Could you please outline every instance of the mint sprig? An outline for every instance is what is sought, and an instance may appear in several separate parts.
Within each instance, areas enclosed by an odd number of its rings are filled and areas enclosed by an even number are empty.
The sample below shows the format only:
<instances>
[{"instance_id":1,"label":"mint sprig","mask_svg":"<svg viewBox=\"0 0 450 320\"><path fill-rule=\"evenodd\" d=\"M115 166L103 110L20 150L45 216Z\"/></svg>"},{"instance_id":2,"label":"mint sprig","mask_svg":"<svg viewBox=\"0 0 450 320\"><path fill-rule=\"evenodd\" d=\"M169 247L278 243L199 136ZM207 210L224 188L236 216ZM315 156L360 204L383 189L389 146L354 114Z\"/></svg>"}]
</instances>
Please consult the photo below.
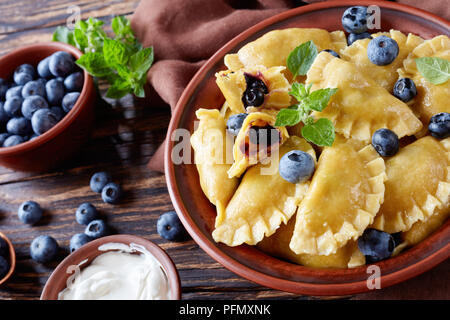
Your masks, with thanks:
<instances>
[{"instance_id":1,"label":"mint sprig","mask_svg":"<svg viewBox=\"0 0 450 320\"><path fill-rule=\"evenodd\" d=\"M415 59L416 65L418 70L427 80L433 84L437 85L442 84L446 82L450 79L450 61L441 58L435 57L424 57Z\"/></svg>"},{"instance_id":2,"label":"mint sprig","mask_svg":"<svg viewBox=\"0 0 450 320\"><path fill-rule=\"evenodd\" d=\"M335 137L335 132L333 123L328 119L322 118L315 121L311 114L312 111L316 111L320 112L324 110L328 104L332 96L337 92L338 88L329 88L321 89L311 92L311 84L306 86L300 83L294 82L289 93L292 96L298 101L298 103L287 108L279 111L276 118L275 126L292 126L301 122L305 123L301 131L302 135L306 140L319 146L330 146L333 144Z\"/></svg>"},{"instance_id":3,"label":"mint sprig","mask_svg":"<svg viewBox=\"0 0 450 320\"><path fill-rule=\"evenodd\" d=\"M136 39L130 25L130 21L127 18L120 16L113 18L111 27L114 33L114 37L109 37L103 29L103 21L93 18L78 21L75 25L74 31L64 27L57 27L53 35L53 41L65 42L74 46L84 53L76 63L94 77L105 79L109 82L110 86L106 94L107 97L114 98L120 98L129 93L132 93L138 97L145 97L144 87L146 80L146 75L154 60L153 47L144 48Z\"/></svg>"},{"instance_id":4,"label":"mint sprig","mask_svg":"<svg viewBox=\"0 0 450 320\"><path fill-rule=\"evenodd\" d=\"M295 80L295 76L301 75L305 75L311 66L315 59L318 53L317 47L315 45L313 41L307 41L294 49L289 55L287 59L287 66L293 75Z\"/></svg>"}]
</instances>

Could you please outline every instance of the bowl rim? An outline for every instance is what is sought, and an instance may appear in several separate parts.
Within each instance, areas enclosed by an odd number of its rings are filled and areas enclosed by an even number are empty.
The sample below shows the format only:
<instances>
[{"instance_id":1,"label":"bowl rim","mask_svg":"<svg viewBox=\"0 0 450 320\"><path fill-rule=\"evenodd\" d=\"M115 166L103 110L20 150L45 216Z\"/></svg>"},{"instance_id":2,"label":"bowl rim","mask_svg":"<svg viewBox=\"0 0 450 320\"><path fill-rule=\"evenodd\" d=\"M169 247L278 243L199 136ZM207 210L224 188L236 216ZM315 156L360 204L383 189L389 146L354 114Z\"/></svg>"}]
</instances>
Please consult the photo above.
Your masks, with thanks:
<instances>
[{"instance_id":1,"label":"bowl rim","mask_svg":"<svg viewBox=\"0 0 450 320\"><path fill-rule=\"evenodd\" d=\"M175 171L175 166L171 161L171 154L174 143L170 139L172 133L178 126L184 107L195 93L196 86L203 78L210 67L215 65L227 53L238 44L245 42L247 38L268 26L295 16L310 12L334 7L358 5L366 6L373 5L410 14L417 17L426 18L427 20L446 27L450 30L450 22L427 11L399 3L376 0L351 1L350 0L322 2L306 5L286 11L271 17L243 31L218 50L197 72L186 87L176 105L169 126L165 142L164 167L169 194L175 209L179 215L181 221L196 243L211 257L227 269L246 279L270 288L298 294L314 295L318 296L325 295L347 295L370 291L367 285L367 281L363 281L335 283L311 283L282 279L253 269L228 255L202 233L184 205L176 182ZM426 257L406 267L394 271L386 275L381 275L380 279L384 288L397 284L421 274L437 265L450 257L450 242L446 244ZM436 232L411 249L423 248L437 237ZM450 221L441 227L450 232ZM385 261L391 261L399 257L393 257Z\"/></svg>"},{"instance_id":2,"label":"bowl rim","mask_svg":"<svg viewBox=\"0 0 450 320\"><path fill-rule=\"evenodd\" d=\"M179 274L174 262L167 253L167 252L155 243L142 237L128 234L119 234L117 235L112 235L93 240L70 254L62 261L57 266L48 279L41 294L40 300L57 300L58 297L52 294L51 290L55 282L62 278L67 278L70 276L66 271L69 266L79 264L85 260L86 260L86 255L93 250L98 251L98 256L104 252L99 251L98 247L107 243L122 243L128 245L134 243L142 246L150 252L161 265L163 268L167 277L170 289L170 300L181 300L181 284ZM89 265L89 263L81 267L83 268ZM106 252L114 250L107 250Z\"/></svg>"},{"instance_id":3,"label":"bowl rim","mask_svg":"<svg viewBox=\"0 0 450 320\"><path fill-rule=\"evenodd\" d=\"M4 233L0 232L0 238L4 239L8 245L9 251L9 258L10 268L8 272L4 277L0 279L0 287L4 284L10 279L14 272L16 267L16 256L14 247L11 241Z\"/></svg>"},{"instance_id":4,"label":"bowl rim","mask_svg":"<svg viewBox=\"0 0 450 320\"><path fill-rule=\"evenodd\" d=\"M83 109L88 105L87 101L91 95L91 93L94 89L94 82L92 77L87 71L83 69L84 81L82 90L77 101L73 107L56 125L46 132L36 137L35 139L26 141L17 145L9 147L0 147L0 156L9 156L29 150L33 149L50 141L64 131L70 124L74 122ZM65 43L53 41L45 42L27 45L18 48L8 53L0 58L0 65L3 60L9 59L20 52L35 52L44 48L51 49L55 49L55 51L64 51L69 53L77 59L78 59L82 56L82 52L77 48L71 45ZM27 62L22 60L21 64Z\"/></svg>"}]
</instances>

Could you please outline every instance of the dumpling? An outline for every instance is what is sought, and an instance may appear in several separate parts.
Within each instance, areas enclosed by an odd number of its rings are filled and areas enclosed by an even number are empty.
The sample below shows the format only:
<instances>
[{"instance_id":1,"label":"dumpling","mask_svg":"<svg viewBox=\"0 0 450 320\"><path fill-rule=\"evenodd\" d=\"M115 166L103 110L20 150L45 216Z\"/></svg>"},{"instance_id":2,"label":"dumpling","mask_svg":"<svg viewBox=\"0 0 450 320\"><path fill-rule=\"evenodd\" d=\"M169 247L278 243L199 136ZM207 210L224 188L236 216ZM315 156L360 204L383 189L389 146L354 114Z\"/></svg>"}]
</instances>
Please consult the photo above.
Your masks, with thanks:
<instances>
[{"instance_id":1,"label":"dumpling","mask_svg":"<svg viewBox=\"0 0 450 320\"><path fill-rule=\"evenodd\" d=\"M433 115L442 112L450 112L450 81L439 85L435 85L429 82L421 75L416 66L415 59L423 57L437 57L450 60L450 40L446 35L441 35L429 40L427 40L420 45L416 47L403 63L403 68L398 70L401 78L407 77L413 80L417 89L417 94L411 105L412 109L423 123L424 127L428 126L430 120Z\"/></svg>"},{"instance_id":2,"label":"dumpling","mask_svg":"<svg viewBox=\"0 0 450 320\"><path fill-rule=\"evenodd\" d=\"M248 167L256 164L270 157L289 136L285 127L274 127L277 113L270 110L266 112L251 112L244 121L233 146L233 157L234 161L228 172L228 177L240 177Z\"/></svg>"},{"instance_id":3,"label":"dumpling","mask_svg":"<svg viewBox=\"0 0 450 320\"><path fill-rule=\"evenodd\" d=\"M386 177L384 161L371 145L364 146L361 142L353 140L347 140L337 135L333 147L324 147L309 189L297 212L296 223L290 246L291 250L298 254L327 255L335 254L337 250L345 245L351 240L356 240L372 222L383 201L384 191L384 181Z\"/></svg>"},{"instance_id":4,"label":"dumpling","mask_svg":"<svg viewBox=\"0 0 450 320\"><path fill-rule=\"evenodd\" d=\"M216 206L218 217L224 214L225 208L238 186L239 182L238 178L229 178L227 172L231 166L230 161L227 161L227 145L232 145L232 141L231 136L227 135L225 121L219 110L213 109L198 109L196 115L200 121L198 127L191 137L191 144L194 150L194 157L199 175L200 183L202 189L207 198Z\"/></svg>"},{"instance_id":5,"label":"dumpling","mask_svg":"<svg viewBox=\"0 0 450 320\"><path fill-rule=\"evenodd\" d=\"M387 128L395 132L399 138L417 133L423 125L406 104L396 98L382 87L359 71L355 64L334 57L326 52L322 52L316 58L307 75L307 82L312 84L312 91L324 88L338 88L337 92L332 97L327 107L321 112L314 112L315 117L331 119L335 126L335 131L346 137L360 140L369 143L374 132L381 128Z\"/></svg>"},{"instance_id":6,"label":"dumpling","mask_svg":"<svg viewBox=\"0 0 450 320\"><path fill-rule=\"evenodd\" d=\"M216 82L233 113L245 113L245 107L242 98L247 88L246 75L251 76L263 81L268 90L268 93L264 95L264 101L260 107L267 108L282 108L290 105L291 98L289 94L290 87L289 83L282 73L285 67L273 67L268 69L263 66L257 66L259 67L254 67L242 69L235 71L225 70L216 74Z\"/></svg>"},{"instance_id":7,"label":"dumpling","mask_svg":"<svg viewBox=\"0 0 450 320\"><path fill-rule=\"evenodd\" d=\"M387 176L385 196L384 202L373 224L374 228L390 233L394 233L408 230L418 221L425 221L440 209L446 211L450 210L450 138L438 140L430 136L426 136L403 148L394 156L386 160L386 170Z\"/></svg>"},{"instance_id":8,"label":"dumpling","mask_svg":"<svg viewBox=\"0 0 450 320\"><path fill-rule=\"evenodd\" d=\"M254 245L260 241L266 236L272 235L282 223L287 223L295 213L298 205L303 198L308 188L309 182L294 184L286 181L279 175L278 168L279 159L272 156L272 163L259 164L250 168L245 174L237 190L226 208L225 215L216 219L216 228L212 234L215 241L224 243L230 246L236 246L245 243ZM291 150L301 150L307 152L315 159L314 149L302 138L292 136L282 145L279 151L279 158Z\"/></svg>"},{"instance_id":9,"label":"dumpling","mask_svg":"<svg viewBox=\"0 0 450 320\"><path fill-rule=\"evenodd\" d=\"M271 255L282 258L295 263L314 268L343 268L360 266L365 264L365 257L359 250L356 241L351 240L344 246L338 249L335 254L327 255L295 254L289 247L289 243L293 233L295 225L295 219L293 218L285 225L281 225L280 227L272 236L265 238L256 245L261 250Z\"/></svg>"},{"instance_id":10,"label":"dumpling","mask_svg":"<svg viewBox=\"0 0 450 320\"><path fill-rule=\"evenodd\" d=\"M379 85L385 88L387 91L392 92L394 85L398 78L397 69L401 67L403 61L414 48L424 41L421 37L411 34L406 35L399 31L391 29L389 33L383 32L372 34L373 38L383 35L387 36L395 40L399 47L399 53L396 59L388 65L384 66L379 66L374 64L368 59L367 50L368 45L371 39L364 39L356 41L353 44L342 51L342 58L355 64L359 71L363 73Z\"/></svg>"},{"instance_id":11,"label":"dumpling","mask_svg":"<svg viewBox=\"0 0 450 320\"><path fill-rule=\"evenodd\" d=\"M438 209L438 212L434 214L425 221L418 221L412 225L411 229L410 229L402 234L402 239L410 246L418 244L442 226L445 221L449 218L450 214L450 210L447 205L446 209L443 207Z\"/></svg>"},{"instance_id":12,"label":"dumpling","mask_svg":"<svg viewBox=\"0 0 450 320\"><path fill-rule=\"evenodd\" d=\"M312 40L317 47L318 51L326 49L331 49L339 53L342 49L346 47L346 38L344 32L340 31L329 32L323 29L309 28L290 28L286 29L270 31L261 37L245 45L235 54L230 54L225 57L225 65L231 70L235 71L245 67L251 67L263 65L268 68L278 66L286 66L286 61L290 53L298 46L305 42ZM293 77L288 70L286 70L290 77Z\"/></svg>"}]
</instances>

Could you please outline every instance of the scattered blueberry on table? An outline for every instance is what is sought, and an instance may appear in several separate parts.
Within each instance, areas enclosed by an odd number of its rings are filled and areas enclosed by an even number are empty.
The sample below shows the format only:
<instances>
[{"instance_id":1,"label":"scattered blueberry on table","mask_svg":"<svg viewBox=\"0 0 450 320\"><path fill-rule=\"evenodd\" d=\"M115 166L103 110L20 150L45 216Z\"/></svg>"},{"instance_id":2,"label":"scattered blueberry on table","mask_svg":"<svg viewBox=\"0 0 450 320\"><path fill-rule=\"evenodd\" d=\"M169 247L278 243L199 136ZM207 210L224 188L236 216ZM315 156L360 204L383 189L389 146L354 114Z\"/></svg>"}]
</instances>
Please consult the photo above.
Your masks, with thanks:
<instances>
[{"instance_id":1,"label":"scattered blueberry on table","mask_svg":"<svg viewBox=\"0 0 450 320\"><path fill-rule=\"evenodd\" d=\"M395 248L395 242L393 237L391 234L371 228L367 228L364 232L362 236L358 240L358 245L359 249L365 256L368 263L373 263L389 258L392 254Z\"/></svg>"},{"instance_id":2,"label":"scattered blueberry on table","mask_svg":"<svg viewBox=\"0 0 450 320\"><path fill-rule=\"evenodd\" d=\"M171 241L182 241L188 239L188 234L181 222L176 212L174 211L170 211L165 213L160 216L157 222L157 231L160 236L165 239Z\"/></svg>"},{"instance_id":3,"label":"scattered blueberry on table","mask_svg":"<svg viewBox=\"0 0 450 320\"><path fill-rule=\"evenodd\" d=\"M117 184L113 182L111 182L104 186L102 190L101 197L102 195L102 200L106 203L115 204L119 201L122 195L122 191L121 187Z\"/></svg>"},{"instance_id":4,"label":"scattered blueberry on table","mask_svg":"<svg viewBox=\"0 0 450 320\"><path fill-rule=\"evenodd\" d=\"M89 236L84 233L79 233L74 235L73 235L70 240L70 252L74 252L75 251L85 244L91 241L92 240Z\"/></svg>"},{"instance_id":5,"label":"scattered blueberry on table","mask_svg":"<svg viewBox=\"0 0 450 320\"><path fill-rule=\"evenodd\" d=\"M86 227L84 233L89 237L93 239L96 239L107 235L108 233L108 228L106 224L103 220L99 219L91 221Z\"/></svg>"},{"instance_id":6,"label":"scattered blueberry on table","mask_svg":"<svg viewBox=\"0 0 450 320\"><path fill-rule=\"evenodd\" d=\"M112 178L110 174L106 172L97 172L91 177L90 182L90 186L91 190L97 193L101 193L106 184L112 182Z\"/></svg>"},{"instance_id":7,"label":"scattered blueberry on table","mask_svg":"<svg viewBox=\"0 0 450 320\"><path fill-rule=\"evenodd\" d=\"M59 246L57 242L53 237L46 235L40 235L33 240L30 247L30 252L32 259L38 262L42 263L46 263L51 261L55 259L57 255L59 250Z\"/></svg>"},{"instance_id":8,"label":"scattered blueberry on table","mask_svg":"<svg viewBox=\"0 0 450 320\"><path fill-rule=\"evenodd\" d=\"M98 212L97 210L92 204L88 203L83 203L77 208L76 213L76 220L79 224L83 225L87 225L92 221L98 218Z\"/></svg>"},{"instance_id":9,"label":"scattered blueberry on table","mask_svg":"<svg viewBox=\"0 0 450 320\"><path fill-rule=\"evenodd\" d=\"M38 203L34 201L27 201L23 203L19 206L18 212L18 216L20 220L24 223L29 224L34 224L38 222L41 218L43 214L43 210L42 209Z\"/></svg>"},{"instance_id":10,"label":"scattered blueberry on table","mask_svg":"<svg viewBox=\"0 0 450 320\"><path fill-rule=\"evenodd\" d=\"M15 69L10 81L0 78L0 125L7 130L0 133L8 133L8 138L0 139L0 147L11 147L33 139L49 130L59 122L73 107L79 98L84 82L84 74L76 66L73 58L68 52L59 51L40 61L36 67L29 64L22 64Z\"/></svg>"}]
</instances>

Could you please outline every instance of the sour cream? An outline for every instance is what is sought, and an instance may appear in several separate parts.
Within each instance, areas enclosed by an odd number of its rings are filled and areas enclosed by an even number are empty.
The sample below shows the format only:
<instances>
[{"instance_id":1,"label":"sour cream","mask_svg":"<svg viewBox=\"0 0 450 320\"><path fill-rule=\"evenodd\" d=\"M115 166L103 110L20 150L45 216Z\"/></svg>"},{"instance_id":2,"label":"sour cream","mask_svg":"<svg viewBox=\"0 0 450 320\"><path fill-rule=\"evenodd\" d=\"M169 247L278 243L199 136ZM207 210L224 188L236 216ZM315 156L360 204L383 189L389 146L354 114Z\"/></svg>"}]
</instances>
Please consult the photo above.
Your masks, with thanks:
<instances>
[{"instance_id":1,"label":"sour cream","mask_svg":"<svg viewBox=\"0 0 450 320\"><path fill-rule=\"evenodd\" d=\"M91 264L80 271L79 267L87 261L83 261L79 266L73 266L72 270L68 270L68 273L75 271L69 278L67 282L67 287L59 293L58 300L164 300L169 299L169 286L167 276L158 260L142 246L135 244L126 245L121 243L108 243L99 247L98 250L105 251L94 259Z\"/></svg>"}]
</instances>

